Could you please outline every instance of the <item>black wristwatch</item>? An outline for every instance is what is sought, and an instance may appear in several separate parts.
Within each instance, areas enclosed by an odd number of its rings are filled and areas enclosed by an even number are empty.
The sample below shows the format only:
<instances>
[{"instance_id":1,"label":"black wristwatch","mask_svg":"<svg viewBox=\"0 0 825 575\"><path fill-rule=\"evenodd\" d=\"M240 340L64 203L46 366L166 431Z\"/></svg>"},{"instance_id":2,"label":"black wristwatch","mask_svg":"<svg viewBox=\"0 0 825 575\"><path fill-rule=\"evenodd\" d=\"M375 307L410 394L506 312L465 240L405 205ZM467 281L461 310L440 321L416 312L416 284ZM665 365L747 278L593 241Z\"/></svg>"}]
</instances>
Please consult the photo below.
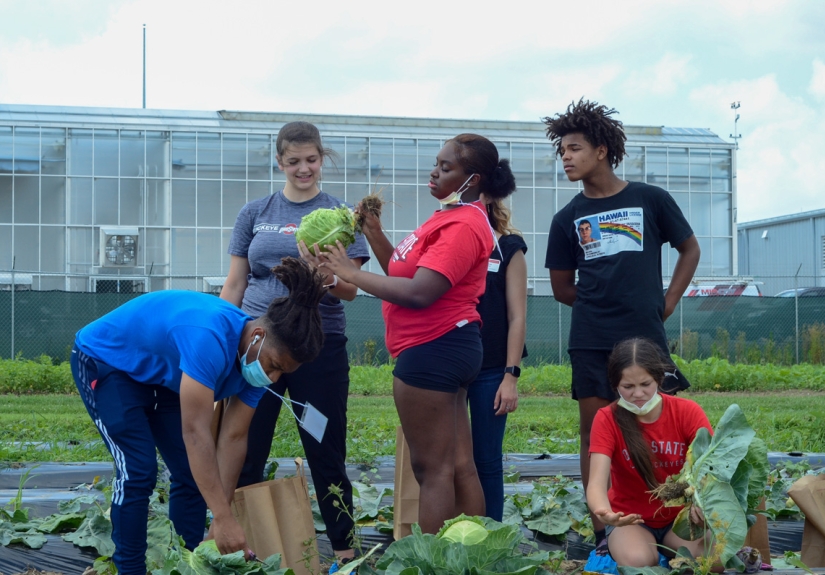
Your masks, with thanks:
<instances>
[{"instance_id":1,"label":"black wristwatch","mask_svg":"<svg viewBox=\"0 0 825 575\"><path fill-rule=\"evenodd\" d=\"M507 373L512 374L515 378L519 378L521 373L521 370L519 366L508 366L507 368L506 366L504 372Z\"/></svg>"}]
</instances>

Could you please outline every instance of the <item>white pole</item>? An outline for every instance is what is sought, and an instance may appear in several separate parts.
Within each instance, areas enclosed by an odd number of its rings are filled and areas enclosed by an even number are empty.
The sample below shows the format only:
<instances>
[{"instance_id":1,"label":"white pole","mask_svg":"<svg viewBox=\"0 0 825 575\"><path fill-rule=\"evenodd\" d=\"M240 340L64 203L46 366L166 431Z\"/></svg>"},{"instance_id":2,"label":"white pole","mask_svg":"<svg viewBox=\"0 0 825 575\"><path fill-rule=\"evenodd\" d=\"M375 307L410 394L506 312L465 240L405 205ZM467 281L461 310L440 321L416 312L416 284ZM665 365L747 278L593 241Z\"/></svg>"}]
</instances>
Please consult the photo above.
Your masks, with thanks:
<instances>
[{"instance_id":1,"label":"white pole","mask_svg":"<svg viewBox=\"0 0 825 575\"><path fill-rule=\"evenodd\" d=\"M143 24L143 91L142 106L145 110L146 106L146 26L147 25Z\"/></svg>"}]
</instances>

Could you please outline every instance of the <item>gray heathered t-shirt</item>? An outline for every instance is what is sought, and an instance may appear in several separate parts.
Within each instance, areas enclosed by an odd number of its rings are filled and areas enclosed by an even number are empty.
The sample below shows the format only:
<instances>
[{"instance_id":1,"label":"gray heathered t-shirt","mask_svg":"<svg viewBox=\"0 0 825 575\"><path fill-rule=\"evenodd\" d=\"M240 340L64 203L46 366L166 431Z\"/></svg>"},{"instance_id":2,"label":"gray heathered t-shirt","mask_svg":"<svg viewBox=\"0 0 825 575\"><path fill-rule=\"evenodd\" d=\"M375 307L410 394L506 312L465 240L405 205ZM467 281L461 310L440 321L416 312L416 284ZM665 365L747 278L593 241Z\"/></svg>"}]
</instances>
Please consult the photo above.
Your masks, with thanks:
<instances>
[{"instance_id":1,"label":"gray heathered t-shirt","mask_svg":"<svg viewBox=\"0 0 825 575\"><path fill-rule=\"evenodd\" d=\"M269 270L279 264L284 256L300 257L294 234L303 216L319 208L333 208L345 203L323 192L310 200L299 203L288 200L280 191L272 195L247 203L240 211L233 230L228 251L230 255L248 258L251 271L247 278L248 286L244 293L242 310L254 318L263 315L271 301L275 298L288 295L288 290ZM327 293L322 300L319 307L325 333L345 333L346 324L343 305L339 298ZM369 253L364 235L356 234L356 241L346 250L350 258L362 258L363 263L369 260Z\"/></svg>"}]
</instances>

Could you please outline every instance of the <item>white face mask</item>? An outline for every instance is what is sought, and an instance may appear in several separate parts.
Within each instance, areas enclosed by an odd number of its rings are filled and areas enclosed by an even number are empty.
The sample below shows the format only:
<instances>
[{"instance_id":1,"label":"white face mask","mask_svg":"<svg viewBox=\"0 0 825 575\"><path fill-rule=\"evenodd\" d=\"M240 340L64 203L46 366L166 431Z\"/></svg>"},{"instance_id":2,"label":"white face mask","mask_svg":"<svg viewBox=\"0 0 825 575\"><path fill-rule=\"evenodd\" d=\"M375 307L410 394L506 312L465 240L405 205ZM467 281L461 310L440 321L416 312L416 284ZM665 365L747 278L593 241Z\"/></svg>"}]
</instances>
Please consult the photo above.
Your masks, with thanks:
<instances>
[{"instance_id":1,"label":"white face mask","mask_svg":"<svg viewBox=\"0 0 825 575\"><path fill-rule=\"evenodd\" d=\"M308 402L304 403L296 402L282 396L267 386L266 390L280 398L295 418L301 427L320 443L321 443L327 426L328 418L324 415ZM301 417L297 417L290 404L296 404L304 407Z\"/></svg>"},{"instance_id":2,"label":"white face mask","mask_svg":"<svg viewBox=\"0 0 825 575\"><path fill-rule=\"evenodd\" d=\"M661 395L657 392L644 405L640 407L635 404L624 399L621 395L618 401L618 405L636 415L645 415L649 413L659 405L662 400Z\"/></svg>"},{"instance_id":3,"label":"white face mask","mask_svg":"<svg viewBox=\"0 0 825 575\"><path fill-rule=\"evenodd\" d=\"M443 205L450 205L458 203L461 199L461 195L469 189L468 184L470 180L475 174L471 174L467 180L459 187L459 189L453 192L444 198L438 201Z\"/></svg>"}]
</instances>

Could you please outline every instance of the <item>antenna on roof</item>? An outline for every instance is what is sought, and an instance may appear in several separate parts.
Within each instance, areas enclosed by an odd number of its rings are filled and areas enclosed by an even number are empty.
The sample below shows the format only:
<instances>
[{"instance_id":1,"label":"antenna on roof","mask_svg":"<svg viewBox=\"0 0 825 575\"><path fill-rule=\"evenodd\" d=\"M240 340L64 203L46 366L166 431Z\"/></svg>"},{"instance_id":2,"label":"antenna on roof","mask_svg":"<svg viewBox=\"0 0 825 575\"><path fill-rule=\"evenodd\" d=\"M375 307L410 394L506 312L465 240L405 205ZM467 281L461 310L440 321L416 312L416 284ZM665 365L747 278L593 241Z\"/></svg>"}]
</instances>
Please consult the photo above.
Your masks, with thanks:
<instances>
[{"instance_id":1,"label":"antenna on roof","mask_svg":"<svg viewBox=\"0 0 825 575\"><path fill-rule=\"evenodd\" d=\"M742 135L738 133L738 120L740 119L740 115L737 111L735 114L734 127L734 133L729 136L734 140L735 145L735 149L739 150L739 146L738 142ZM740 108L740 101L736 101L731 103L730 107L735 111Z\"/></svg>"},{"instance_id":2,"label":"antenna on roof","mask_svg":"<svg viewBox=\"0 0 825 575\"><path fill-rule=\"evenodd\" d=\"M142 106L145 110L146 106L146 26L147 25L143 24L143 89Z\"/></svg>"}]
</instances>

